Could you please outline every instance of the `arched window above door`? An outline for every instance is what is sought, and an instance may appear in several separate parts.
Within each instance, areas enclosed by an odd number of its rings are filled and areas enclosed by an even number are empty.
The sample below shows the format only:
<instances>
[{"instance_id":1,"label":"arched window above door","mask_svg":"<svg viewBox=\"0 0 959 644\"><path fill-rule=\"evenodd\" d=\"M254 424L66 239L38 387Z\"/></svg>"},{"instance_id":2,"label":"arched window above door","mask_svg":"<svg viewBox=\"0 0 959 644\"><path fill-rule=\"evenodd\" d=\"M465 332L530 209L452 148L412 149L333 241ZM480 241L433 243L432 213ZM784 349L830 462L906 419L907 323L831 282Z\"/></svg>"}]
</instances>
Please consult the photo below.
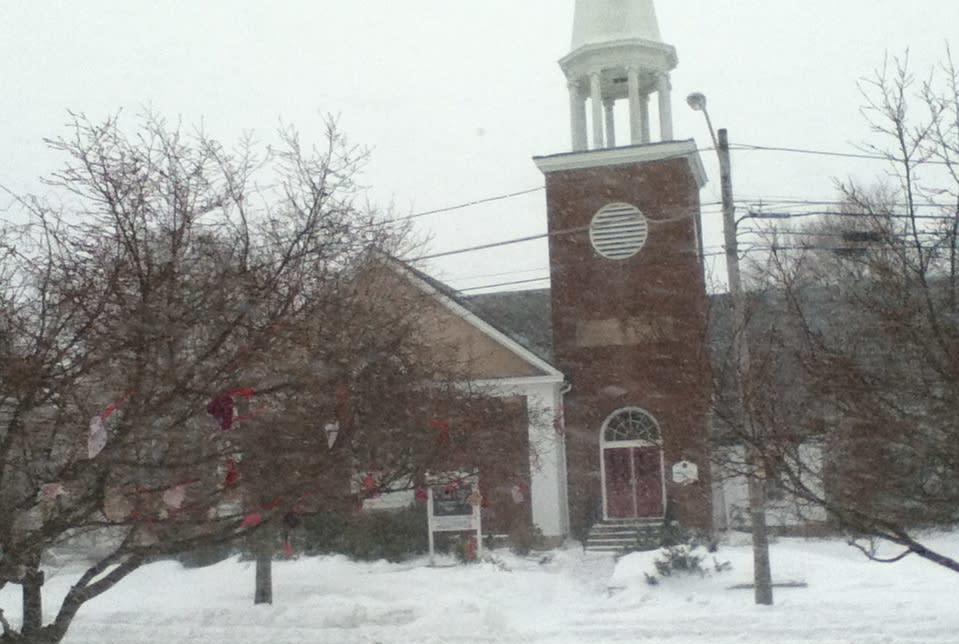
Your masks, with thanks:
<instances>
[{"instance_id":1,"label":"arched window above door","mask_svg":"<svg viewBox=\"0 0 959 644\"><path fill-rule=\"evenodd\" d=\"M609 417L604 425L603 438L603 443L644 443L654 445L660 445L662 440L659 426L655 419L647 412L639 408L625 408L616 412Z\"/></svg>"}]
</instances>

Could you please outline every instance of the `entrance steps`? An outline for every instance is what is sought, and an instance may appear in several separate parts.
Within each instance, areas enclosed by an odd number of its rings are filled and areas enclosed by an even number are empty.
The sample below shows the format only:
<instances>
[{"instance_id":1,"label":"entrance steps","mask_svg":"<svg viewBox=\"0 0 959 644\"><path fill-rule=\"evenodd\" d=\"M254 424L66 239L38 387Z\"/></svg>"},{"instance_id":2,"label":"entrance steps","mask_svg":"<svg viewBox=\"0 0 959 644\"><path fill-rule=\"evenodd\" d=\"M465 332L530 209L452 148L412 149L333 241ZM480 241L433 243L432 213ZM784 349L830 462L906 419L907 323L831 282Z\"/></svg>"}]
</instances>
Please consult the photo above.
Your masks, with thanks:
<instances>
[{"instance_id":1,"label":"entrance steps","mask_svg":"<svg viewBox=\"0 0 959 644\"><path fill-rule=\"evenodd\" d=\"M663 535L663 521L659 519L616 519L601 522L594 525L591 529L587 539L586 550L592 552L599 552L622 553L628 548L643 550L655 550L661 546Z\"/></svg>"}]
</instances>

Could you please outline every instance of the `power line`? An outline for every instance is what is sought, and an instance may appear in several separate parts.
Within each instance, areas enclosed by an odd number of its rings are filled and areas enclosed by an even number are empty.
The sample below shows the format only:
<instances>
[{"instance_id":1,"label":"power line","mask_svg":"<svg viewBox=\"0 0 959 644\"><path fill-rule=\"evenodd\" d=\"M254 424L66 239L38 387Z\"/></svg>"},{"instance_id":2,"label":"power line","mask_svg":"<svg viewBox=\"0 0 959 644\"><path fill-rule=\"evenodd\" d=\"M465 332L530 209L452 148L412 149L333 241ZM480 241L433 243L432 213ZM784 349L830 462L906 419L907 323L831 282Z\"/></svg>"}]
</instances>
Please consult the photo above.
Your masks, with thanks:
<instances>
[{"instance_id":1,"label":"power line","mask_svg":"<svg viewBox=\"0 0 959 644\"><path fill-rule=\"evenodd\" d=\"M409 220L463 209L478 205L509 199L545 190L545 186L538 186L527 189L483 198L462 203L385 220L381 223L386 224ZM673 160L688 157L691 152L702 153L716 150L715 148L707 147L663 157L656 159L657 162ZM720 202L708 202L700 205L704 206L720 205Z\"/></svg>"},{"instance_id":2,"label":"power line","mask_svg":"<svg viewBox=\"0 0 959 644\"><path fill-rule=\"evenodd\" d=\"M454 281L469 280L487 278L508 276L547 271L551 268L548 266L541 266L536 268L524 269L482 274L450 278Z\"/></svg>"},{"instance_id":3,"label":"power line","mask_svg":"<svg viewBox=\"0 0 959 644\"><path fill-rule=\"evenodd\" d=\"M730 146L732 150L741 151L761 151L789 153L830 157L863 159L899 163L905 163L905 159L878 154L860 153L849 153L821 150L790 147L766 146L747 144L735 144ZM923 160L909 160L917 165L935 165L948 166L955 165L947 162L925 159Z\"/></svg>"},{"instance_id":4,"label":"power line","mask_svg":"<svg viewBox=\"0 0 959 644\"><path fill-rule=\"evenodd\" d=\"M500 287L520 285L535 283L550 280L551 276L544 276L542 277L487 284L463 288L453 289L457 292L463 293ZM656 265L662 265L666 262L662 261L669 257L694 257L702 259L709 257L717 257L725 255L725 250L720 250L701 253L694 251L685 252L681 251L662 255L655 261L647 261L645 266ZM720 246L710 246L706 248L723 248ZM469 277L453 278L455 279L469 279Z\"/></svg>"},{"instance_id":5,"label":"power line","mask_svg":"<svg viewBox=\"0 0 959 644\"><path fill-rule=\"evenodd\" d=\"M441 252L423 256L416 258L411 261L423 261L455 255L485 250L489 249L541 240L549 237L580 232L585 232L589 230L588 225L574 228L515 238L453 250Z\"/></svg>"},{"instance_id":6,"label":"power line","mask_svg":"<svg viewBox=\"0 0 959 644\"><path fill-rule=\"evenodd\" d=\"M386 220L381 223L388 224L420 218L432 215L456 211L475 206L504 200L539 192L545 190L545 186L539 186L533 188L479 199L463 203L440 208L411 214Z\"/></svg>"},{"instance_id":7,"label":"power line","mask_svg":"<svg viewBox=\"0 0 959 644\"><path fill-rule=\"evenodd\" d=\"M556 236L588 232L591 226L582 226L521 237L483 244L447 251L439 252L415 258L410 261L423 261L496 248L511 245L531 242ZM694 213L663 219L649 219L648 222L650 226L665 225L693 218L699 213Z\"/></svg>"},{"instance_id":8,"label":"power line","mask_svg":"<svg viewBox=\"0 0 959 644\"><path fill-rule=\"evenodd\" d=\"M772 252L794 250L814 250L836 252L861 252L869 250L883 250L891 248L887 245L879 246L864 243L850 246L830 246L814 244L804 244L782 245L775 244L768 246L753 246L742 252L749 253L761 251ZM927 246L921 246L925 250L934 250L934 248Z\"/></svg>"},{"instance_id":9,"label":"power line","mask_svg":"<svg viewBox=\"0 0 959 644\"><path fill-rule=\"evenodd\" d=\"M840 245L834 246L814 244L774 244L770 245L754 245L741 251L744 255L759 252L773 252L795 250L802 250L807 251L816 250L834 252L861 252L869 250L882 250L889 247L861 244L846 246ZM551 276L493 283L457 289L453 289L459 293L466 293L489 289L532 284L551 280ZM695 256L701 258L725 256L725 249L720 251L699 253L695 252L679 252L670 254L676 256ZM661 260L655 263L662 264ZM715 245L709 248L717 248Z\"/></svg>"},{"instance_id":10,"label":"power line","mask_svg":"<svg viewBox=\"0 0 959 644\"><path fill-rule=\"evenodd\" d=\"M757 207L776 205L805 206L844 206L855 205L850 200L824 199L806 199L795 197L771 197L744 197L736 200L736 204ZM953 209L957 208L957 203L929 202L917 202L912 205L918 208L936 208ZM884 204L893 207L904 208L909 205L903 202Z\"/></svg>"},{"instance_id":11,"label":"power line","mask_svg":"<svg viewBox=\"0 0 959 644\"><path fill-rule=\"evenodd\" d=\"M510 286L523 285L551 280L550 276L520 280L490 284L479 286L475 286L467 288L456 289L457 291L462 293L494 288Z\"/></svg>"},{"instance_id":12,"label":"power line","mask_svg":"<svg viewBox=\"0 0 959 644\"><path fill-rule=\"evenodd\" d=\"M848 239L850 235L863 234L870 234L874 231L864 231L851 230L847 232L833 232L825 231L821 232L813 231L804 231L773 229L772 230L740 229L738 232L750 234L777 236L779 235L790 236L825 237L834 237ZM888 233L880 231L875 232L888 238L897 237L910 237L913 233ZM930 235L939 234L939 231L925 230L919 230L914 232L921 235Z\"/></svg>"},{"instance_id":13,"label":"power line","mask_svg":"<svg viewBox=\"0 0 959 644\"><path fill-rule=\"evenodd\" d=\"M906 213L867 213L822 211L785 212L767 211L750 211L748 215L744 215L743 219L778 220L782 220L804 218L821 216L847 218L897 219L907 219L941 221L955 221L958 217L943 215L910 215Z\"/></svg>"}]
</instances>

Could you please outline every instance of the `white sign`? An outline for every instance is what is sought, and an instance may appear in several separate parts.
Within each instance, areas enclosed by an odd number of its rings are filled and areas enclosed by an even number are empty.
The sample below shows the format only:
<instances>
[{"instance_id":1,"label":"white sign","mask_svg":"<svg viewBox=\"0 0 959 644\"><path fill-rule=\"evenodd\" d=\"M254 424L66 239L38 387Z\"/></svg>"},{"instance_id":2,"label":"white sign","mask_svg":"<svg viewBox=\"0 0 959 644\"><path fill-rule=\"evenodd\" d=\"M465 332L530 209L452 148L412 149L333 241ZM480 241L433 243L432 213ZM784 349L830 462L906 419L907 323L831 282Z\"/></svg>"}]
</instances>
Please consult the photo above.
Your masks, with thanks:
<instances>
[{"instance_id":1,"label":"white sign","mask_svg":"<svg viewBox=\"0 0 959 644\"><path fill-rule=\"evenodd\" d=\"M427 503L430 560L432 564L434 556L434 532L476 532L477 556L482 554L481 506L482 497L479 491L478 475L449 475L442 478L446 482L431 481L428 486Z\"/></svg>"},{"instance_id":2,"label":"white sign","mask_svg":"<svg viewBox=\"0 0 959 644\"><path fill-rule=\"evenodd\" d=\"M690 461L682 461L675 464L672 469L673 482L682 485L689 485L699 481L698 466Z\"/></svg>"},{"instance_id":3,"label":"white sign","mask_svg":"<svg viewBox=\"0 0 959 644\"><path fill-rule=\"evenodd\" d=\"M464 516L433 516L433 532L449 532L472 531L476 529L476 521L474 515L472 514Z\"/></svg>"}]
</instances>

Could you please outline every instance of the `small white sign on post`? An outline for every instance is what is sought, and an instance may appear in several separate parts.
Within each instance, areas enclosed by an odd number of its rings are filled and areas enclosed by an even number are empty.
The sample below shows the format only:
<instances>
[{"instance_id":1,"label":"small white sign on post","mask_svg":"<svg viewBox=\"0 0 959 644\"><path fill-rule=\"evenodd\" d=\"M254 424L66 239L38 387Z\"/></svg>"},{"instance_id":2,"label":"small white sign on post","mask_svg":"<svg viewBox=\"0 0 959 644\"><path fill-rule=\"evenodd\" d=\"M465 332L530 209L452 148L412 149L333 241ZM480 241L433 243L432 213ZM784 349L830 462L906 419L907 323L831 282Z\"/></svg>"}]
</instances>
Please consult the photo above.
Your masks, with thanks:
<instances>
[{"instance_id":1,"label":"small white sign on post","mask_svg":"<svg viewBox=\"0 0 959 644\"><path fill-rule=\"evenodd\" d=\"M673 466L672 471L673 481L680 485L691 485L699 480L698 467L696 464L689 461L680 461Z\"/></svg>"},{"instance_id":2,"label":"small white sign on post","mask_svg":"<svg viewBox=\"0 0 959 644\"><path fill-rule=\"evenodd\" d=\"M477 475L465 475L452 474L428 480L427 506L430 564L434 565L434 532L476 532L477 557L482 555L482 535L481 512L482 497L479 488L479 479Z\"/></svg>"}]
</instances>

